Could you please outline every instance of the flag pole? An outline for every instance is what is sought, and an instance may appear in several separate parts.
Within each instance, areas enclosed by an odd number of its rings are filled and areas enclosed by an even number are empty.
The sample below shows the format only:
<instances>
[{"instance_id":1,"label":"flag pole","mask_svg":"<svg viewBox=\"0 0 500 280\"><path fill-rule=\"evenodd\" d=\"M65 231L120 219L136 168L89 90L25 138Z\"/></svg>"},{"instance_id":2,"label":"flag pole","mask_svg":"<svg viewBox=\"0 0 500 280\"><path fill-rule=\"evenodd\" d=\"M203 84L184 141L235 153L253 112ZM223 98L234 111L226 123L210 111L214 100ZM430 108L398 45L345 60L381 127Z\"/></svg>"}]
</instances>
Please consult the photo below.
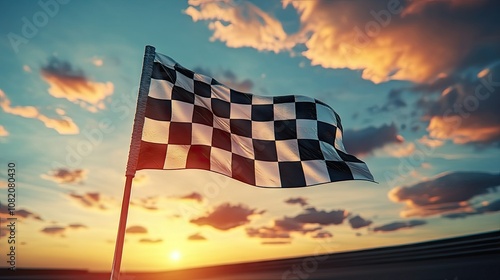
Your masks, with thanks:
<instances>
[{"instance_id":1,"label":"flag pole","mask_svg":"<svg viewBox=\"0 0 500 280\"><path fill-rule=\"evenodd\" d=\"M129 152L126 174L126 178L120 216L118 231L115 246L114 258L112 268L110 279L113 280L119 280L123 249L126 225L131 192L132 182L135 175L139 153L147 100L150 84L155 54L155 48L149 45L145 47L145 51L142 70L135 117Z\"/></svg>"}]
</instances>

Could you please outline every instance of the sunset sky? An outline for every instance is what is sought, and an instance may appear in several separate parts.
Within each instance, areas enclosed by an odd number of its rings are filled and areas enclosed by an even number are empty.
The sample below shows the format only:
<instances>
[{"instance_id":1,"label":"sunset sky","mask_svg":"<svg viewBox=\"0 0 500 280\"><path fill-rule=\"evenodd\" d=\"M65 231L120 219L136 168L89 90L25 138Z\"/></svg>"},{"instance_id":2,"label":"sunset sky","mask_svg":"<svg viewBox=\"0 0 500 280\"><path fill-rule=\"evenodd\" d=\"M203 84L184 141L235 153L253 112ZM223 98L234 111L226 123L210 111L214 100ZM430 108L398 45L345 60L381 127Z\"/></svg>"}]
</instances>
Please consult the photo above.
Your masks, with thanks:
<instances>
[{"instance_id":1,"label":"sunset sky","mask_svg":"<svg viewBox=\"0 0 500 280\"><path fill-rule=\"evenodd\" d=\"M0 267L6 264L7 173L8 163L16 164L17 267L74 268L104 271L111 269L139 81L145 45L155 45L157 52L170 56L185 67L213 77L236 90L267 96L297 94L318 98L333 107L342 118L346 150L366 161L378 184L362 181L348 181L294 189L265 189L249 186L218 174L197 170L167 171L138 171L133 186L122 268L126 271L173 269L354 250L409 243L496 230L500 228L500 42L499 2L494 0L416 0L245 1L241 0L133 1L0 1L0 219Z\"/></svg>"}]
</instances>

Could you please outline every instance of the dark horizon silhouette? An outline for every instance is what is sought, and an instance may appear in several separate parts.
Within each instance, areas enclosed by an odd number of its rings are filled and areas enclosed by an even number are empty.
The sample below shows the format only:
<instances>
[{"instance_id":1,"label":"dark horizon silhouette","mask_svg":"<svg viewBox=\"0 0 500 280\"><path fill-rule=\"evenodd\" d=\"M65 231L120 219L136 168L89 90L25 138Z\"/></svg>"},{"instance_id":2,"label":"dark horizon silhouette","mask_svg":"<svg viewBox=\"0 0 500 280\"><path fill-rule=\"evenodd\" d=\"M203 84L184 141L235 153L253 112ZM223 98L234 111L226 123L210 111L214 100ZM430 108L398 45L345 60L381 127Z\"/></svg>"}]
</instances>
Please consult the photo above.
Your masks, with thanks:
<instances>
[{"instance_id":1,"label":"dark horizon silhouette","mask_svg":"<svg viewBox=\"0 0 500 280\"><path fill-rule=\"evenodd\" d=\"M438 279L460 280L475 279L489 280L497 279L500 275L500 230L483 233L411 244L372 249L321 255L315 255L286 259L232 264L167 271L153 272L138 272L130 271L122 272L121 280L154 280L159 279L208 280L270 279L332 279L366 280L371 279L413 279L417 280ZM94 280L109 279L109 272L90 272L86 270L58 269L20 269L3 274L0 279L49 280L57 279L64 280Z\"/></svg>"}]
</instances>

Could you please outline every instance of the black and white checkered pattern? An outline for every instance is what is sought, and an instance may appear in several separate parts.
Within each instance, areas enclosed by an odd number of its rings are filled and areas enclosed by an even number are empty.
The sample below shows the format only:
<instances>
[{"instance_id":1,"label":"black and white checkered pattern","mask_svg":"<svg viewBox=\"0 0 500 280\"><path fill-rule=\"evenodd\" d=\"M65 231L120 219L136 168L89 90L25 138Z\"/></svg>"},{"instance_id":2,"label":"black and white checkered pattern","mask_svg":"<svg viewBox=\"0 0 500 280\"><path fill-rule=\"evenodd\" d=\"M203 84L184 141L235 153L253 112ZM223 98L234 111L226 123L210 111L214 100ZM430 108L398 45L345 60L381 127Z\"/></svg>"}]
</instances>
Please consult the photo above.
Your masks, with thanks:
<instances>
[{"instance_id":1,"label":"black and white checkered pattern","mask_svg":"<svg viewBox=\"0 0 500 280\"><path fill-rule=\"evenodd\" d=\"M221 84L214 79L194 72L181 66L167 56L156 54L146 110L138 165L138 169L202 169L220 173L251 185L263 187L301 187L336 181L358 179L374 181L365 163L346 153L342 141L342 127L339 117L333 109L326 104L313 98L302 96L290 96L264 97L236 91Z\"/></svg>"}]
</instances>

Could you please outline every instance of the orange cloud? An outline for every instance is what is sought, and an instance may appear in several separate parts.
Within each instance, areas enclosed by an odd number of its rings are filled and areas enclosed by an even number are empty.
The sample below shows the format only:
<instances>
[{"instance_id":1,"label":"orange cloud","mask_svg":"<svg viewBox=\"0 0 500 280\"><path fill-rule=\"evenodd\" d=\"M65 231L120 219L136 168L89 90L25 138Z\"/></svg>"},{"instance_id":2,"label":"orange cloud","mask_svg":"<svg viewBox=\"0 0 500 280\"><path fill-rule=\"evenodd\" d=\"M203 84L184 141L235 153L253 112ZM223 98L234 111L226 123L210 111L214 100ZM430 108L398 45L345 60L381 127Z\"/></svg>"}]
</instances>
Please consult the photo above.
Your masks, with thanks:
<instances>
[{"instance_id":1,"label":"orange cloud","mask_svg":"<svg viewBox=\"0 0 500 280\"><path fill-rule=\"evenodd\" d=\"M428 223L424 220L410 220L408 221L402 221L394 222L380 226L375 227L373 230L375 232L388 232L411 228L418 226L422 226Z\"/></svg>"},{"instance_id":2,"label":"orange cloud","mask_svg":"<svg viewBox=\"0 0 500 280\"><path fill-rule=\"evenodd\" d=\"M41 177L48 180L51 180L57 183L62 184L75 183L79 183L83 181L86 177L87 171L82 169L79 169L71 170L63 168L53 170L47 174L42 174Z\"/></svg>"},{"instance_id":3,"label":"orange cloud","mask_svg":"<svg viewBox=\"0 0 500 280\"><path fill-rule=\"evenodd\" d=\"M491 213L495 213L500 211L500 199L496 199L498 200L490 201L483 201L480 206L475 207L471 211L467 211L443 215L443 217L451 219L465 218L471 216L485 214Z\"/></svg>"},{"instance_id":4,"label":"orange cloud","mask_svg":"<svg viewBox=\"0 0 500 280\"><path fill-rule=\"evenodd\" d=\"M298 204L303 207L308 205L307 198L301 197L297 197L293 198L290 198L284 201L285 203L290 204Z\"/></svg>"},{"instance_id":5,"label":"orange cloud","mask_svg":"<svg viewBox=\"0 0 500 280\"><path fill-rule=\"evenodd\" d=\"M449 118L438 116L431 117L431 119L427 129L429 132L430 136L439 139L452 139L455 144L465 144L473 142L487 142L491 139L500 139L500 127L495 124L489 124L482 122L480 118L468 118L461 126L453 126Z\"/></svg>"},{"instance_id":6,"label":"orange cloud","mask_svg":"<svg viewBox=\"0 0 500 280\"><path fill-rule=\"evenodd\" d=\"M60 134L78 134L80 130L78 128L71 118L64 116L60 118L62 119L52 119L43 115L39 115L38 118L40 121L44 123L46 127L55 129Z\"/></svg>"},{"instance_id":7,"label":"orange cloud","mask_svg":"<svg viewBox=\"0 0 500 280\"><path fill-rule=\"evenodd\" d=\"M429 138L429 137L424 135L424 136L417 141L429 147L434 148L442 146L444 143L444 141L442 140L437 139L433 138Z\"/></svg>"},{"instance_id":8,"label":"orange cloud","mask_svg":"<svg viewBox=\"0 0 500 280\"><path fill-rule=\"evenodd\" d=\"M41 232L49 235L56 236L65 237L64 233L66 232L66 228L64 227L56 226L52 226L54 227L47 227L41 230Z\"/></svg>"},{"instance_id":9,"label":"orange cloud","mask_svg":"<svg viewBox=\"0 0 500 280\"><path fill-rule=\"evenodd\" d=\"M5 137L9 135L9 133L5 128L4 126L0 125L0 137Z\"/></svg>"},{"instance_id":10,"label":"orange cloud","mask_svg":"<svg viewBox=\"0 0 500 280\"><path fill-rule=\"evenodd\" d=\"M203 241L207 239L202 235L200 233L196 233L191 235L186 239L193 241Z\"/></svg>"},{"instance_id":11,"label":"orange cloud","mask_svg":"<svg viewBox=\"0 0 500 280\"><path fill-rule=\"evenodd\" d=\"M430 120L427 129L430 137L438 141L450 140L457 144L495 145L500 142L500 118L498 118L498 107L500 103L500 94L498 94L500 83L500 63L495 66L481 71L478 77L460 79L454 83L454 85L444 90L437 100L423 101L420 107L425 110L425 118ZM431 141L425 137L420 141L428 145L439 145L440 142Z\"/></svg>"},{"instance_id":12,"label":"orange cloud","mask_svg":"<svg viewBox=\"0 0 500 280\"><path fill-rule=\"evenodd\" d=\"M269 239L287 239L291 240L292 236L290 235L293 233L300 233L303 235L310 233L316 233L323 228L319 226L312 226L311 224L298 221L293 217L286 217L286 216L281 219L274 220L272 226L263 226L256 228L250 227L246 228L246 232L247 236L254 238Z\"/></svg>"},{"instance_id":13,"label":"orange cloud","mask_svg":"<svg viewBox=\"0 0 500 280\"><path fill-rule=\"evenodd\" d=\"M414 143L401 143L397 144L392 144L385 146L381 149L380 149L378 154L381 156L390 155L388 156L399 158L403 157L407 157L413 154L414 153L416 148Z\"/></svg>"},{"instance_id":14,"label":"orange cloud","mask_svg":"<svg viewBox=\"0 0 500 280\"><path fill-rule=\"evenodd\" d=\"M177 197L178 199L185 200L192 200L197 202L200 203L203 201L203 197L200 193L196 192L192 192L192 193L185 195Z\"/></svg>"},{"instance_id":15,"label":"orange cloud","mask_svg":"<svg viewBox=\"0 0 500 280\"><path fill-rule=\"evenodd\" d=\"M228 230L250 223L250 218L251 216L263 214L266 211L258 211L255 209L251 209L244 205L240 204L236 205L232 205L228 203L223 203L204 216L194 219L190 220L190 222L199 226L208 225L214 228L224 231Z\"/></svg>"},{"instance_id":16,"label":"orange cloud","mask_svg":"<svg viewBox=\"0 0 500 280\"><path fill-rule=\"evenodd\" d=\"M323 210L318 211L315 207L312 207L305 209L305 212L298 215L293 218L296 221L300 223L308 224L331 225L335 225L342 224L344 220L348 215L347 211L342 209L336 210L327 211Z\"/></svg>"},{"instance_id":17,"label":"orange cloud","mask_svg":"<svg viewBox=\"0 0 500 280\"><path fill-rule=\"evenodd\" d=\"M102 58L94 57L92 59L92 64L93 64L97 67L102 67L100 66L104 65L104 62Z\"/></svg>"},{"instance_id":18,"label":"orange cloud","mask_svg":"<svg viewBox=\"0 0 500 280\"><path fill-rule=\"evenodd\" d=\"M372 220L368 220L358 215L354 216L349 219L349 223L353 229L358 229L364 227L366 227L372 224Z\"/></svg>"},{"instance_id":19,"label":"orange cloud","mask_svg":"<svg viewBox=\"0 0 500 280\"><path fill-rule=\"evenodd\" d=\"M472 211L468 201L477 196L487 194L498 186L500 186L500 174L494 174L479 172L450 172L440 174L430 179L421 181L409 186L399 186L391 190L387 195L392 201L405 203L406 207L400 214L402 217L419 216L427 216L453 212Z\"/></svg>"},{"instance_id":20,"label":"orange cloud","mask_svg":"<svg viewBox=\"0 0 500 280\"><path fill-rule=\"evenodd\" d=\"M251 47L258 50L279 52L286 51L294 52L294 47L306 47L302 55L310 60L312 65L319 65L325 68L362 70L362 78L378 83L390 80L408 80L416 82L427 82L463 67L473 65L478 62L470 58L474 55L494 59L499 55L494 51L484 53L483 48L498 49L498 42L495 38L495 28L489 19L495 16L493 11L499 7L494 0L477 1L473 0L419 0L415 1L405 0L377 1L370 0L348 1L331 1L327 0L307 1L283 0L283 10L291 5L297 12L300 19L300 29L294 33L286 33L279 19L251 4L236 5L233 0L219 1L208 1L189 1L190 6L185 11L194 21L207 20L213 33L211 40L218 40L230 47ZM478 18L477 14L485 15Z\"/></svg>"},{"instance_id":21,"label":"orange cloud","mask_svg":"<svg viewBox=\"0 0 500 280\"><path fill-rule=\"evenodd\" d=\"M4 111L6 113L19 116L26 118L37 118L39 114L39 113L38 109L32 106L11 106L11 102L8 98L6 94L1 89L0 91L0 106Z\"/></svg>"},{"instance_id":22,"label":"orange cloud","mask_svg":"<svg viewBox=\"0 0 500 280\"><path fill-rule=\"evenodd\" d=\"M68 198L72 201L79 205L89 209L106 210L116 207L116 202L112 198L106 197L97 192L93 193L87 192L89 193L81 194L72 193L68 194Z\"/></svg>"},{"instance_id":23,"label":"orange cloud","mask_svg":"<svg viewBox=\"0 0 500 280\"><path fill-rule=\"evenodd\" d=\"M421 164L421 167L425 169L429 169L433 167L432 166L430 163L425 162Z\"/></svg>"},{"instance_id":24,"label":"orange cloud","mask_svg":"<svg viewBox=\"0 0 500 280\"><path fill-rule=\"evenodd\" d=\"M469 6L478 5L485 1L483 0L412 0L402 13L402 17L403 16L414 14L417 14L423 11L427 7L433 5L442 5L440 6L446 5L455 8L465 6L465 7Z\"/></svg>"},{"instance_id":25,"label":"orange cloud","mask_svg":"<svg viewBox=\"0 0 500 280\"><path fill-rule=\"evenodd\" d=\"M64 237L68 230L72 230L85 229L88 227L82 224L71 224L67 226L56 226L46 227L41 230L42 233L53 236L60 237Z\"/></svg>"},{"instance_id":26,"label":"orange cloud","mask_svg":"<svg viewBox=\"0 0 500 280\"><path fill-rule=\"evenodd\" d=\"M55 110L58 115L63 116L67 113L62 109L58 108L57 108Z\"/></svg>"},{"instance_id":27,"label":"orange cloud","mask_svg":"<svg viewBox=\"0 0 500 280\"><path fill-rule=\"evenodd\" d=\"M251 47L263 51L272 51L276 53L285 50L289 50L296 45L297 38L286 34L280 21L271 16L256 6L248 2L244 2L237 6L232 0L220 1L194 1L190 0L188 8L184 12L191 17L194 21L205 20L209 21L208 28L214 32L210 40L213 41L218 40L226 43L228 47L236 48L243 47Z\"/></svg>"},{"instance_id":28,"label":"orange cloud","mask_svg":"<svg viewBox=\"0 0 500 280\"><path fill-rule=\"evenodd\" d=\"M299 214L293 217L288 217L286 216L280 219L275 219L272 226L263 226L255 228L251 227L246 228L246 235L253 238L260 238L265 240L274 239L286 239L281 241L291 242L292 234L299 233L303 235L308 235L312 238L330 238L334 236L328 231L324 230L324 226L338 225L342 224L349 215L347 211L342 209L329 211L319 210L313 207L309 207ZM351 227L355 229L370 225L372 222L357 215L349 220ZM286 201L294 202L290 204L293 204L306 201L301 199L290 199Z\"/></svg>"},{"instance_id":29,"label":"orange cloud","mask_svg":"<svg viewBox=\"0 0 500 280\"><path fill-rule=\"evenodd\" d=\"M262 227L258 228L246 228L246 232L249 237L268 238L273 238L271 239L278 238L290 238L290 233L281 229L273 227Z\"/></svg>"},{"instance_id":30,"label":"orange cloud","mask_svg":"<svg viewBox=\"0 0 500 280\"><path fill-rule=\"evenodd\" d=\"M30 218L32 219L41 221L42 219L40 216L30 211L23 209L16 209L15 214L15 216L19 219L25 219ZM11 218L10 211L8 207L8 205L0 203L0 220L3 219Z\"/></svg>"},{"instance_id":31,"label":"orange cloud","mask_svg":"<svg viewBox=\"0 0 500 280\"><path fill-rule=\"evenodd\" d=\"M86 225L80 224L72 224L68 225L68 228L75 229L86 229L87 227Z\"/></svg>"},{"instance_id":32,"label":"orange cloud","mask_svg":"<svg viewBox=\"0 0 500 280\"><path fill-rule=\"evenodd\" d=\"M333 236L333 234L328 231L320 231L316 233L312 236L312 238L317 239L332 238Z\"/></svg>"},{"instance_id":33,"label":"orange cloud","mask_svg":"<svg viewBox=\"0 0 500 280\"><path fill-rule=\"evenodd\" d=\"M83 73L82 71L74 70L71 64L53 57L47 65L41 69L41 76L50 85L49 93L56 98L65 98L74 103L78 104L92 112L105 108L104 99L112 94L114 90L114 85L110 82L103 83L90 81Z\"/></svg>"},{"instance_id":34,"label":"orange cloud","mask_svg":"<svg viewBox=\"0 0 500 280\"><path fill-rule=\"evenodd\" d=\"M284 1L284 6L290 4L299 11L302 27L307 33L311 34L305 44L307 50L302 53L305 57L311 60L311 65L319 65L325 68L345 68L362 70L362 78L378 83L393 79L423 82L433 78L442 72L449 71L451 67L456 66L457 58L463 57L461 50L455 46L471 48L471 42L466 40L474 38L475 33L465 28L459 28L451 23L441 19L439 27L424 17L417 19L407 20L399 17L404 8L401 1L390 1L397 3L390 6L387 1Z\"/></svg>"},{"instance_id":35,"label":"orange cloud","mask_svg":"<svg viewBox=\"0 0 500 280\"><path fill-rule=\"evenodd\" d=\"M46 127L51 128L55 130L60 134L77 134L79 133L79 129L73 121L72 119L66 116L62 116L61 119L55 119L49 118L43 115L38 115L38 119L44 123Z\"/></svg>"},{"instance_id":36,"label":"orange cloud","mask_svg":"<svg viewBox=\"0 0 500 280\"><path fill-rule=\"evenodd\" d=\"M147 238L143 238L139 240L140 243L153 244L160 243L164 241L161 239L153 239Z\"/></svg>"},{"instance_id":37,"label":"orange cloud","mask_svg":"<svg viewBox=\"0 0 500 280\"><path fill-rule=\"evenodd\" d=\"M148 232L146 228L142 226L130 226L126 229L126 233L137 234L146 234Z\"/></svg>"},{"instance_id":38,"label":"orange cloud","mask_svg":"<svg viewBox=\"0 0 500 280\"><path fill-rule=\"evenodd\" d=\"M51 128L55 130L60 134L78 134L79 130L78 126L74 123L72 119L66 116L63 116L59 119L53 119L46 116L40 113L36 107L30 106L11 106L11 101L4 92L0 89L0 106L6 113L19 116L26 118L30 118L37 119L42 122L43 122L46 127Z\"/></svg>"},{"instance_id":39,"label":"orange cloud","mask_svg":"<svg viewBox=\"0 0 500 280\"><path fill-rule=\"evenodd\" d=\"M160 210L164 208L163 206L168 204L172 202L168 201L167 197L160 196L158 195L154 195L156 196L151 196L133 199L132 200L130 204L132 206L139 208L143 210L152 211L156 211Z\"/></svg>"}]
</instances>

